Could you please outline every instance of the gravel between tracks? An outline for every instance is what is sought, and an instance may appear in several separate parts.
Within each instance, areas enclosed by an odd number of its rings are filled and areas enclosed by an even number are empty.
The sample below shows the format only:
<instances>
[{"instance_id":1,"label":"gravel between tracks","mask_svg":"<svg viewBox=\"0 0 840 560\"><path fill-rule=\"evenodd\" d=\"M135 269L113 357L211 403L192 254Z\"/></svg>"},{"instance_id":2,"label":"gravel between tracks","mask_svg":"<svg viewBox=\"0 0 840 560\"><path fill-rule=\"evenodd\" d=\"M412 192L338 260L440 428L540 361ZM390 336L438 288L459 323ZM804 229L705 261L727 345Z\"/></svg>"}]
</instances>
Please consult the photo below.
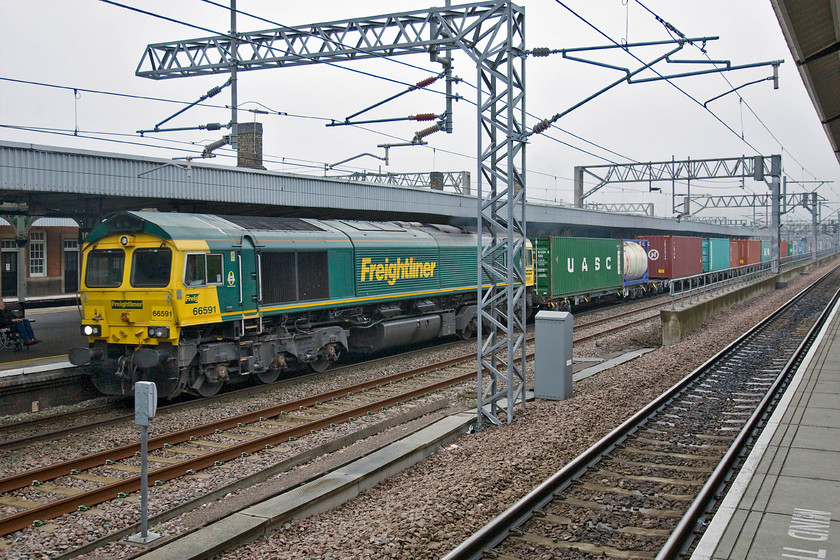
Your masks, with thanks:
<instances>
[{"instance_id":1,"label":"gravel between tracks","mask_svg":"<svg viewBox=\"0 0 840 560\"><path fill-rule=\"evenodd\" d=\"M457 448L439 453L367 491L339 508L309 518L293 521L263 538L219 556L225 560L259 558L357 560L439 558L600 438L790 298L794 292L819 275L815 272L791 280L789 288L759 297L718 315L695 333L666 349L659 349L633 361L577 383L574 398L561 402L537 401L518 411L514 423L456 439ZM601 344L603 350L624 348L628 338L650 343L662 338L658 326L634 328L635 334L624 333ZM575 350L587 354L586 349Z\"/></svg>"},{"instance_id":2,"label":"gravel between tracks","mask_svg":"<svg viewBox=\"0 0 840 560\"><path fill-rule=\"evenodd\" d=\"M517 411L513 425L490 429L456 440L457 447L444 451L395 476L333 511L291 522L262 539L225 554L220 558L357 559L391 558L404 559L440 557L598 439L780 305L819 274L815 272L809 276L793 278L788 289L769 294L727 311L681 342L575 384L575 398L562 402L536 401ZM54 534L30 529L16 535L19 541L0 551L0 558L21 559L48 558L60 551L79 546L102 532L96 517L73 514L70 528L61 520ZM662 335L657 321L594 343L590 342L575 347L576 357L606 356L641 346L658 346ZM235 503L248 503L248 489L163 524L163 534L172 534L200 526L232 508ZM79 443L72 440L44 445L25 453L0 456L0 471L10 472L53 462ZM239 412L267 404L250 402L209 407L199 418L177 416L156 426L162 431L177 429L220 413L230 414L232 406ZM90 560L131 556L136 550L117 543L82 557ZM135 519L136 503L121 512L116 508L105 517L105 524L120 527ZM262 494L306 476L305 468L270 481L253 492ZM135 426L113 429L99 438L111 443L136 440ZM297 398L297 389L286 388L279 394L266 396L273 403ZM404 369L413 365L397 359L391 370ZM327 376L316 383L325 391L333 383ZM361 373L357 376L383 375L381 366L376 373ZM165 492L174 500L183 499L171 490ZM455 405L460 393L452 392L450 396ZM460 354L465 350L461 348L443 353ZM306 382L305 393L316 390Z\"/></svg>"}]
</instances>

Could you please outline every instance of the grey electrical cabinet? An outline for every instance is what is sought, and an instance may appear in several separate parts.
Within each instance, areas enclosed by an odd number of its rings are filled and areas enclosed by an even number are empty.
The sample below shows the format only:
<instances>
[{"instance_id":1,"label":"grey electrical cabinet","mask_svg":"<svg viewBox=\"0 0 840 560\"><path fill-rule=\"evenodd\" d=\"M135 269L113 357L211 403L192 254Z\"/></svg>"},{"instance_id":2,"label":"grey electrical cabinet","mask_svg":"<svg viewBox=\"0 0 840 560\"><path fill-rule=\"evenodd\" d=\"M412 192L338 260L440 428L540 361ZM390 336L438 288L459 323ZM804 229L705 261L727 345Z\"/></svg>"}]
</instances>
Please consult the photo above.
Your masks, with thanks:
<instances>
[{"instance_id":1,"label":"grey electrical cabinet","mask_svg":"<svg viewBox=\"0 0 840 560\"><path fill-rule=\"evenodd\" d=\"M572 397L573 357L573 317L571 313L551 311L538 311L535 320L535 398L562 400Z\"/></svg>"}]
</instances>

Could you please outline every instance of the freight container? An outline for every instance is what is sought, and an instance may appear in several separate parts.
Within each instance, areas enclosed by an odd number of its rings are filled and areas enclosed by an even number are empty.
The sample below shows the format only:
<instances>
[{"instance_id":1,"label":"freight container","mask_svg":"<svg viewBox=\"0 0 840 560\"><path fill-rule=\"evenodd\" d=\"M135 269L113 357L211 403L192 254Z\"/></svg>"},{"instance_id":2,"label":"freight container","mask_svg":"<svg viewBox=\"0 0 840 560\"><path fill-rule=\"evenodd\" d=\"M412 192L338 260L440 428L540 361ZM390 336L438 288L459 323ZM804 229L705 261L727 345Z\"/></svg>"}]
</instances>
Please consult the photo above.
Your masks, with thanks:
<instances>
[{"instance_id":1,"label":"freight container","mask_svg":"<svg viewBox=\"0 0 840 560\"><path fill-rule=\"evenodd\" d=\"M745 240L737 240L739 247L739 260L737 266L742 266L746 265L757 264L761 262L761 240Z\"/></svg>"},{"instance_id":2,"label":"freight container","mask_svg":"<svg viewBox=\"0 0 840 560\"><path fill-rule=\"evenodd\" d=\"M769 262L772 258L772 249L770 241L761 241L761 262Z\"/></svg>"},{"instance_id":3,"label":"freight container","mask_svg":"<svg viewBox=\"0 0 840 560\"><path fill-rule=\"evenodd\" d=\"M650 278L679 278L703 273L702 252L702 238L698 237L664 236L649 236L644 238L648 240L648 274Z\"/></svg>"},{"instance_id":4,"label":"freight container","mask_svg":"<svg viewBox=\"0 0 840 560\"><path fill-rule=\"evenodd\" d=\"M623 240L623 260L624 286L630 286L648 283L648 272L647 241L643 240Z\"/></svg>"},{"instance_id":5,"label":"freight container","mask_svg":"<svg viewBox=\"0 0 840 560\"><path fill-rule=\"evenodd\" d=\"M791 256L792 244L787 241L781 241L780 246L780 258L785 258Z\"/></svg>"},{"instance_id":6,"label":"freight container","mask_svg":"<svg viewBox=\"0 0 840 560\"><path fill-rule=\"evenodd\" d=\"M703 272L710 272L723 270L730 267L730 243L728 239L720 238L708 238L703 240Z\"/></svg>"},{"instance_id":7,"label":"freight container","mask_svg":"<svg viewBox=\"0 0 840 560\"><path fill-rule=\"evenodd\" d=\"M622 241L610 239L558 237L543 237L534 239L536 254L536 293L544 300L557 300L572 296L590 296L599 295L609 292L620 292L622 288Z\"/></svg>"},{"instance_id":8,"label":"freight container","mask_svg":"<svg viewBox=\"0 0 840 560\"><path fill-rule=\"evenodd\" d=\"M739 240L730 240L730 268L741 266L740 260L741 254L741 245Z\"/></svg>"}]
</instances>

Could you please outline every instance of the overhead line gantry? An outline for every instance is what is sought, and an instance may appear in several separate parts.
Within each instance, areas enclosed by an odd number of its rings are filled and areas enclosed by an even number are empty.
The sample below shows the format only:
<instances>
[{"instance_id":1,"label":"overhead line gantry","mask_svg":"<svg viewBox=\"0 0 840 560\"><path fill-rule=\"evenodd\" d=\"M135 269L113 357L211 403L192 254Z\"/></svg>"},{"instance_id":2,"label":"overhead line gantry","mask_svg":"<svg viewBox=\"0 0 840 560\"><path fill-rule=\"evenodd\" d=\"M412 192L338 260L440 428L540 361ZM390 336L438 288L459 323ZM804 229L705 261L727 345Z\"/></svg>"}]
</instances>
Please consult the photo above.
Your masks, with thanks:
<instances>
[{"instance_id":1,"label":"overhead line gantry","mask_svg":"<svg viewBox=\"0 0 840 560\"><path fill-rule=\"evenodd\" d=\"M512 423L515 404L525 405L525 272L516 263L525 263L525 71L524 9L506 0L498 0L314 24L151 44L147 46L135 75L153 79L165 79L244 71L328 63L343 63L365 59L424 53L441 63L440 54L458 48L475 62L477 74L477 113L479 174L477 184L478 268L476 276L485 289L478 289L478 423ZM490 377L487 389L482 389L485 370ZM488 232L487 244L479 233ZM442 129L449 131L446 120Z\"/></svg>"}]
</instances>

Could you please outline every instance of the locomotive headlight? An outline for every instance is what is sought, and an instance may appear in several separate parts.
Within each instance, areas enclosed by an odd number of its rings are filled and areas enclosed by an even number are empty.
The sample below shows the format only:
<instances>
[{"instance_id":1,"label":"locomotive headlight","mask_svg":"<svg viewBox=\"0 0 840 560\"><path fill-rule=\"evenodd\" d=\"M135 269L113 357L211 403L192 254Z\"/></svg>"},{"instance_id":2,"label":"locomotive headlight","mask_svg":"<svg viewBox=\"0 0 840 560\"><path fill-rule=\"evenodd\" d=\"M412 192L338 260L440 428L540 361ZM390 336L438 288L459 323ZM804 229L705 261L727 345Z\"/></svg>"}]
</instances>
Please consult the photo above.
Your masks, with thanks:
<instances>
[{"instance_id":1,"label":"locomotive headlight","mask_svg":"<svg viewBox=\"0 0 840 560\"><path fill-rule=\"evenodd\" d=\"M163 326L150 326L147 331L150 338L169 338L169 327Z\"/></svg>"},{"instance_id":2,"label":"locomotive headlight","mask_svg":"<svg viewBox=\"0 0 840 560\"><path fill-rule=\"evenodd\" d=\"M81 329L84 336L99 336L101 333L101 327L98 325L82 325Z\"/></svg>"}]
</instances>

